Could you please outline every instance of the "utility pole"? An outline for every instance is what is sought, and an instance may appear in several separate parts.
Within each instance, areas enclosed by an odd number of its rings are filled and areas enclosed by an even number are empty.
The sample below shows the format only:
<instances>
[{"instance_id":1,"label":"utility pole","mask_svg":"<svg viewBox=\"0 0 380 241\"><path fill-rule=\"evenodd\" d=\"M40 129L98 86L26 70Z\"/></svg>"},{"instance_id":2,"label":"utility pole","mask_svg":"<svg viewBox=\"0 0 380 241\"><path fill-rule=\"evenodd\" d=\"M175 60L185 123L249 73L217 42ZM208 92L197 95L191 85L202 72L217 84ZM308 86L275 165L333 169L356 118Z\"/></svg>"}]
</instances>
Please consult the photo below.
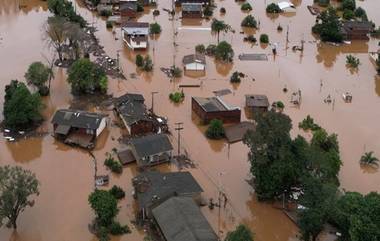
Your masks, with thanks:
<instances>
[{"instance_id":1,"label":"utility pole","mask_svg":"<svg viewBox=\"0 0 380 241\"><path fill-rule=\"evenodd\" d=\"M222 175L226 174L224 173L226 172L219 172L218 175L218 183L219 181L218 188L218 220L218 235L220 241L221 239L220 240L221 231L221 200L222 194L225 195L223 191L222 180Z\"/></svg>"},{"instance_id":2,"label":"utility pole","mask_svg":"<svg viewBox=\"0 0 380 241\"><path fill-rule=\"evenodd\" d=\"M154 92L151 92L152 99L151 112L154 113L154 95L158 93L157 91L152 91Z\"/></svg>"},{"instance_id":3,"label":"utility pole","mask_svg":"<svg viewBox=\"0 0 380 241\"><path fill-rule=\"evenodd\" d=\"M183 122L177 122L179 123L175 123L176 127L175 129L178 133L178 158L180 155L180 140L181 136L180 135L180 131L184 129L182 125L183 125Z\"/></svg>"},{"instance_id":4,"label":"utility pole","mask_svg":"<svg viewBox=\"0 0 380 241\"><path fill-rule=\"evenodd\" d=\"M120 51L122 50L117 50L117 64L118 72L121 73L122 71L121 72L120 61Z\"/></svg>"}]
</instances>

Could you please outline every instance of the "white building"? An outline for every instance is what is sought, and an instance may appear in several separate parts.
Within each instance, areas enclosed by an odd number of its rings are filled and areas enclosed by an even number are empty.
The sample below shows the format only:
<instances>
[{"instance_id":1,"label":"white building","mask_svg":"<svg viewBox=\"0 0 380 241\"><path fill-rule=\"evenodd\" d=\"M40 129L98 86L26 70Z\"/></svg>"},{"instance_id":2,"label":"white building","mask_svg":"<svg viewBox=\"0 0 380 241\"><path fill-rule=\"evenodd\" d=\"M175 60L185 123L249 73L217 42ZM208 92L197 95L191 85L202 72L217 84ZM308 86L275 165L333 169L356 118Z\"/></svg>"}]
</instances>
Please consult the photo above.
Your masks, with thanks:
<instances>
[{"instance_id":1,"label":"white building","mask_svg":"<svg viewBox=\"0 0 380 241\"><path fill-rule=\"evenodd\" d=\"M149 24L150 23L144 22L127 22L125 26L122 28L122 32L123 40L127 45L129 48L134 49L146 49L148 46Z\"/></svg>"},{"instance_id":2,"label":"white building","mask_svg":"<svg viewBox=\"0 0 380 241\"><path fill-rule=\"evenodd\" d=\"M206 65L206 63L205 56L201 54L194 54L190 55L187 55L183 57L183 62L185 71L205 71Z\"/></svg>"}]
</instances>

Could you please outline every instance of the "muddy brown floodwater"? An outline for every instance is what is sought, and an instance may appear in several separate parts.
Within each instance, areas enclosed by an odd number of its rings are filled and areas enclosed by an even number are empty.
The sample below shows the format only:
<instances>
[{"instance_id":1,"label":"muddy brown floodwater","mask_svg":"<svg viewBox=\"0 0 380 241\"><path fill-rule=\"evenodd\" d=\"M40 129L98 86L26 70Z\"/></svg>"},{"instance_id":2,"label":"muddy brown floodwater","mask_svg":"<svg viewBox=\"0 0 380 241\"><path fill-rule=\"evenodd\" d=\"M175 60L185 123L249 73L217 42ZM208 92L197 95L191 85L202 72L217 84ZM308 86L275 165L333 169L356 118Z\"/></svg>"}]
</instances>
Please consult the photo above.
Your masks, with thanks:
<instances>
[{"instance_id":1,"label":"muddy brown floodwater","mask_svg":"<svg viewBox=\"0 0 380 241\"><path fill-rule=\"evenodd\" d=\"M240 143L228 145L223 141L208 141L203 134L205 127L198 125L198 120L191 112L191 96L211 96L214 90L229 88L234 92L222 98L229 104L244 107L244 94L266 94L271 101L280 100L286 104L285 111L293 120L293 135L300 133L296 125L308 114L329 131L338 133L343 163L340 173L341 188L361 192L380 191L380 172L360 168L358 161L363 152L372 150L380 156L380 142L379 121L380 115L380 79L376 77L375 69L369 60L367 52L377 50L378 40L354 41L351 45L336 47L318 43L310 31L315 19L306 8L313 1L292 1L297 5L296 13L268 17L265 12L266 0L249 1L253 7L252 13L260 22L260 29L252 32L258 38L261 33L268 33L271 41L279 44L277 58L270 55L267 62L241 62L235 57L234 64L224 65L207 58L206 76L197 77L183 77L172 82L158 68L171 66L174 62L179 66L184 55L193 53L195 44L201 43L205 44L216 43L216 37L211 35L209 31L191 30L182 27L210 27L210 20L190 21L178 19L173 23L161 8L171 8L171 0L160 0L157 5L162 14L154 18L151 9L146 8L145 12L138 17L138 21L158 21L164 30L155 40L151 39L149 50L137 52L151 55L156 66L152 74L138 73L134 64L135 53L122 45L120 28L115 28L113 32L105 29L105 21L87 10L80 1L75 3L78 12L99 30L96 34L108 54L116 58L117 50L121 50L121 66L128 80L111 79L109 85L109 93L118 96L128 92L143 93L147 100L147 106L151 105L150 94L153 90L159 92L155 97L155 112L169 118L171 129L175 122L183 122L185 128L182 134L182 144L198 167L190 170L205 190L204 197L217 199L218 185L228 194L229 204L222 212L220 226L222 236L240 222L244 222L254 230L258 241L275 241L296 240L297 228L280 210L275 209L269 204L257 202L254 191L245 180L250 178L247 157L247 147ZM0 240L25 241L46 241L97 240L87 229L93 215L87 202L88 195L93 189L94 164L86 152L63 145L48 135L43 137L22 140L16 143L9 143L0 138L0 164L20 165L35 172L41 183L41 195L37 198L35 207L26 209L19 219L18 232L4 228L0 229ZM42 28L49 15L45 2L38 0L0 0L0 90L12 79L22 80L28 65L35 60L44 61L52 55L44 41ZM243 42L244 35L239 24L246 13L241 12L239 4L231 0L215 0L218 6L213 15L227 22L236 30L235 34L221 34L221 39L232 43L236 55L243 53L271 53L271 48L258 45L254 46ZM127 198L120 202L121 209L118 219L132 227L132 233L112 240L143 240L144 231L137 231L130 222L133 218L133 206L131 179L137 172L134 165L126 168L121 176L111 174L111 184L121 185L127 192ZM73 99L66 81L66 70L56 69L50 97L44 99L47 108L44 113L46 121L40 129L44 131L51 131L49 120L56 109L69 107ZM94 153L98 161L99 173L107 173L102 164L106 152L120 147L117 141L122 132L114 126L101 135ZM169 102L168 93L178 89L178 84L202 84L201 88L184 89L186 97L182 104L174 105ZM380 5L377 0L364 0L356 3L367 10L368 17L380 25ZM361 64L357 73L351 73L345 67L345 57L349 52L360 58ZM229 83L229 75L236 70L246 73L249 77L236 86ZM306 42L303 55L286 48L286 29L289 25L289 46L298 45L303 38ZM297 109L289 103L291 92L302 90L302 105ZM218 227L218 212L202 208L217 233ZM345 104L340 95L349 90L353 95L353 103ZM322 103L328 94L336 101L334 106ZM175 166L163 165L160 169L168 171L177 170ZM226 7L227 13L221 17L219 7ZM279 23L285 28L280 34L276 29ZM177 46L173 46L173 32L178 32L175 39ZM4 93L0 91L1 111ZM288 93L281 92L285 86L289 89ZM136 78L129 77L136 72ZM242 119L247 119L243 111Z\"/></svg>"}]
</instances>

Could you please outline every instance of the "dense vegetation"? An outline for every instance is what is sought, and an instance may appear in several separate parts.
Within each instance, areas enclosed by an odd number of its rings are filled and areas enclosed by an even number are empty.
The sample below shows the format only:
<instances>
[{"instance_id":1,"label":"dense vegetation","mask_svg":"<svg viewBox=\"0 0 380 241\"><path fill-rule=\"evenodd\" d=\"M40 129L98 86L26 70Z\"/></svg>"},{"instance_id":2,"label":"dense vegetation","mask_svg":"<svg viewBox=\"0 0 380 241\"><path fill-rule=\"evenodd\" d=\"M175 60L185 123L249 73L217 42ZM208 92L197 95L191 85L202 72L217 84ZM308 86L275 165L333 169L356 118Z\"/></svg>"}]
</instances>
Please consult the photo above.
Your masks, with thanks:
<instances>
[{"instance_id":1,"label":"dense vegetation","mask_svg":"<svg viewBox=\"0 0 380 241\"><path fill-rule=\"evenodd\" d=\"M92 94L98 92L105 93L107 90L108 80L106 75L104 71L97 65L86 58L82 58L74 62L68 71L68 81L71 86L73 94Z\"/></svg>"},{"instance_id":2,"label":"dense vegetation","mask_svg":"<svg viewBox=\"0 0 380 241\"><path fill-rule=\"evenodd\" d=\"M231 30L231 26L225 23L224 21L218 20L214 18L212 21L211 26L211 28L212 32L217 33L217 41L219 44L219 40L220 32L226 32L226 33Z\"/></svg>"},{"instance_id":3,"label":"dense vegetation","mask_svg":"<svg viewBox=\"0 0 380 241\"><path fill-rule=\"evenodd\" d=\"M162 30L160 25L157 23L153 23L151 24L150 25L150 34L160 34Z\"/></svg>"},{"instance_id":4,"label":"dense vegetation","mask_svg":"<svg viewBox=\"0 0 380 241\"><path fill-rule=\"evenodd\" d=\"M358 68L359 64L360 66L360 62L359 58L356 57L350 54L346 56L346 63L348 67L353 68Z\"/></svg>"},{"instance_id":5,"label":"dense vegetation","mask_svg":"<svg viewBox=\"0 0 380 241\"><path fill-rule=\"evenodd\" d=\"M65 0L47 0L49 11L53 13L54 15L67 19L68 21L78 23L81 27L85 27L87 25L86 22L80 15L76 14L75 10L71 1Z\"/></svg>"},{"instance_id":6,"label":"dense vegetation","mask_svg":"<svg viewBox=\"0 0 380 241\"><path fill-rule=\"evenodd\" d=\"M267 44L269 43L269 36L266 34L261 34L260 37L260 43Z\"/></svg>"},{"instance_id":7,"label":"dense vegetation","mask_svg":"<svg viewBox=\"0 0 380 241\"><path fill-rule=\"evenodd\" d=\"M242 27L257 28L257 22L253 16L251 15L247 15L243 20L241 23L241 25Z\"/></svg>"},{"instance_id":8,"label":"dense vegetation","mask_svg":"<svg viewBox=\"0 0 380 241\"><path fill-rule=\"evenodd\" d=\"M252 9L252 5L251 7L250 3L246 2L247 3L243 3L241 6L241 10L244 11L251 11Z\"/></svg>"},{"instance_id":9,"label":"dense vegetation","mask_svg":"<svg viewBox=\"0 0 380 241\"><path fill-rule=\"evenodd\" d=\"M225 240L226 241L254 241L254 236L250 229L246 226L242 224L239 224L234 231L228 232L226 237Z\"/></svg>"},{"instance_id":10,"label":"dense vegetation","mask_svg":"<svg viewBox=\"0 0 380 241\"><path fill-rule=\"evenodd\" d=\"M18 130L29 128L34 125L39 123L42 119L41 112L43 105L41 101L40 95L37 93L32 94L26 86L25 84L16 80L12 80L10 84L5 86L4 108L3 111L4 119L4 123L5 127Z\"/></svg>"},{"instance_id":11,"label":"dense vegetation","mask_svg":"<svg viewBox=\"0 0 380 241\"><path fill-rule=\"evenodd\" d=\"M32 84L36 87L38 88L40 95L44 96L48 94L49 90L46 84L50 77L51 78L52 73L51 69L47 66L40 62L33 62L29 67L25 75L25 79L26 79L28 83Z\"/></svg>"},{"instance_id":12,"label":"dense vegetation","mask_svg":"<svg viewBox=\"0 0 380 241\"><path fill-rule=\"evenodd\" d=\"M115 160L111 154L108 154L104 162L104 165L109 168L112 172L119 174L122 173L123 168L121 164L118 160Z\"/></svg>"},{"instance_id":13,"label":"dense vegetation","mask_svg":"<svg viewBox=\"0 0 380 241\"><path fill-rule=\"evenodd\" d=\"M224 137L225 133L222 120L214 119L212 121L211 119L208 129L206 130L206 134L207 138L214 139L220 139Z\"/></svg>"},{"instance_id":14,"label":"dense vegetation","mask_svg":"<svg viewBox=\"0 0 380 241\"><path fill-rule=\"evenodd\" d=\"M232 62L233 60L234 52L231 45L225 41L222 41L216 46L215 51L215 58L219 60L221 60L225 62Z\"/></svg>"},{"instance_id":15,"label":"dense vegetation","mask_svg":"<svg viewBox=\"0 0 380 241\"><path fill-rule=\"evenodd\" d=\"M34 200L31 199L31 196L39 195L39 183L35 175L31 171L22 169L21 167L15 166L0 166L0 227L5 223L6 227L10 228L17 229L17 219L20 213L24 211L26 207L30 207L34 205Z\"/></svg>"},{"instance_id":16,"label":"dense vegetation","mask_svg":"<svg viewBox=\"0 0 380 241\"><path fill-rule=\"evenodd\" d=\"M281 10L278 5L279 4L274 3L270 3L266 8L266 12L269 13L280 13L281 11Z\"/></svg>"},{"instance_id":17,"label":"dense vegetation","mask_svg":"<svg viewBox=\"0 0 380 241\"><path fill-rule=\"evenodd\" d=\"M179 103L183 101L185 97L185 95L183 91L179 92L174 92L169 94L169 98L172 102L177 103Z\"/></svg>"},{"instance_id":18,"label":"dense vegetation","mask_svg":"<svg viewBox=\"0 0 380 241\"><path fill-rule=\"evenodd\" d=\"M329 8L321 13L319 17L317 17L317 22L312 28L312 32L319 35L322 41L340 42L344 39L340 31L341 25L339 18L335 9L331 7L329 7Z\"/></svg>"}]
</instances>

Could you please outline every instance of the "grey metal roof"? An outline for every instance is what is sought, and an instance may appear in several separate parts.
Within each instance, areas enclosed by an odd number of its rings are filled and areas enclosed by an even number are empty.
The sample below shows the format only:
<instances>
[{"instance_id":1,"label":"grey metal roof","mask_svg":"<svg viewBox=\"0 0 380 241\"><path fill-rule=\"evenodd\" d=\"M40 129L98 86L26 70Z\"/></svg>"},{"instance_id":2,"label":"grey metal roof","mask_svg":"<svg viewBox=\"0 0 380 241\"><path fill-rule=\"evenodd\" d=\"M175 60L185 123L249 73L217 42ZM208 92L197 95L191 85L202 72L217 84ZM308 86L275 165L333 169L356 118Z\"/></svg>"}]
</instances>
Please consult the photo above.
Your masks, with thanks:
<instances>
[{"instance_id":1,"label":"grey metal roof","mask_svg":"<svg viewBox=\"0 0 380 241\"><path fill-rule=\"evenodd\" d=\"M185 65L188 64L195 63L199 63L205 65L206 63L205 56L201 54L200 54L196 53L198 54L193 54L184 56L183 58L183 62Z\"/></svg>"},{"instance_id":2,"label":"grey metal roof","mask_svg":"<svg viewBox=\"0 0 380 241\"><path fill-rule=\"evenodd\" d=\"M130 141L130 145L132 146L136 159L140 159L140 158L149 156L173 150L173 148L171 144L167 135L165 134L151 134L153 135L142 136L144 137L135 138Z\"/></svg>"},{"instance_id":3,"label":"grey metal roof","mask_svg":"<svg viewBox=\"0 0 380 241\"><path fill-rule=\"evenodd\" d=\"M207 220L203 215L198 207L190 197L172 197L152 210L153 215L162 232L165 237L166 241L217 241L218 238Z\"/></svg>"},{"instance_id":4,"label":"grey metal roof","mask_svg":"<svg viewBox=\"0 0 380 241\"><path fill-rule=\"evenodd\" d=\"M144 98L142 95L138 94L131 94L129 93L119 97L115 100L115 109L121 116L128 125L131 125L141 120L150 121L152 121L151 120L148 115L145 104L144 103Z\"/></svg>"},{"instance_id":5,"label":"grey metal roof","mask_svg":"<svg viewBox=\"0 0 380 241\"><path fill-rule=\"evenodd\" d=\"M131 35L148 35L149 33L149 23L145 22L127 22L123 27L122 29L128 34Z\"/></svg>"},{"instance_id":6,"label":"grey metal roof","mask_svg":"<svg viewBox=\"0 0 380 241\"><path fill-rule=\"evenodd\" d=\"M371 23L367 21L344 21L343 24L343 28L347 31L358 31L356 30L362 31L366 31L370 32L373 28L372 23Z\"/></svg>"},{"instance_id":7,"label":"grey metal roof","mask_svg":"<svg viewBox=\"0 0 380 241\"><path fill-rule=\"evenodd\" d=\"M99 126L100 124L102 119L106 117L106 115L102 114L88 112L77 110L62 109L57 111L56 112L52 119L51 123L55 124L68 126L78 128L83 128L96 130Z\"/></svg>"},{"instance_id":8,"label":"grey metal roof","mask_svg":"<svg viewBox=\"0 0 380 241\"><path fill-rule=\"evenodd\" d=\"M246 106L249 107L269 107L269 102L267 96L263 95L246 95Z\"/></svg>"},{"instance_id":9,"label":"grey metal roof","mask_svg":"<svg viewBox=\"0 0 380 241\"><path fill-rule=\"evenodd\" d=\"M182 195L197 194L203 192L203 190L198 183L191 174L190 172L177 172L163 173L155 171L147 171L149 172L144 172L132 179L133 184L135 188L138 202L140 208L149 208L153 204L163 199L167 198L176 194L180 196Z\"/></svg>"},{"instance_id":10,"label":"grey metal roof","mask_svg":"<svg viewBox=\"0 0 380 241\"><path fill-rule=\"evenodd\" d=\"M202 3L182 3L182 11L191 12L202 12Z\"/></svg>"},{"instance_id":11,"label":"grey metal roof","mask_svg":"<svg viewBox=\"0 0 380 241\"><path fill-rule=\"evenodd\" d=\"M129 9L133 11L137 11L137 1L123 1L122 3L121 1L119 7L120 11L124 11L129 10Z\"/></svg>"},{"instance_id":12,"label":"grey metal roof","mask_svg":"<svg viewBox=\"0 0 380 241\"><path fill-rule=\"evenodd\" d=\"M192 97L206 112L210 112L225 111L229 110L220 100L218 97L211 97L207 98L199 97Z\"/></svg>"}]
</instances>

